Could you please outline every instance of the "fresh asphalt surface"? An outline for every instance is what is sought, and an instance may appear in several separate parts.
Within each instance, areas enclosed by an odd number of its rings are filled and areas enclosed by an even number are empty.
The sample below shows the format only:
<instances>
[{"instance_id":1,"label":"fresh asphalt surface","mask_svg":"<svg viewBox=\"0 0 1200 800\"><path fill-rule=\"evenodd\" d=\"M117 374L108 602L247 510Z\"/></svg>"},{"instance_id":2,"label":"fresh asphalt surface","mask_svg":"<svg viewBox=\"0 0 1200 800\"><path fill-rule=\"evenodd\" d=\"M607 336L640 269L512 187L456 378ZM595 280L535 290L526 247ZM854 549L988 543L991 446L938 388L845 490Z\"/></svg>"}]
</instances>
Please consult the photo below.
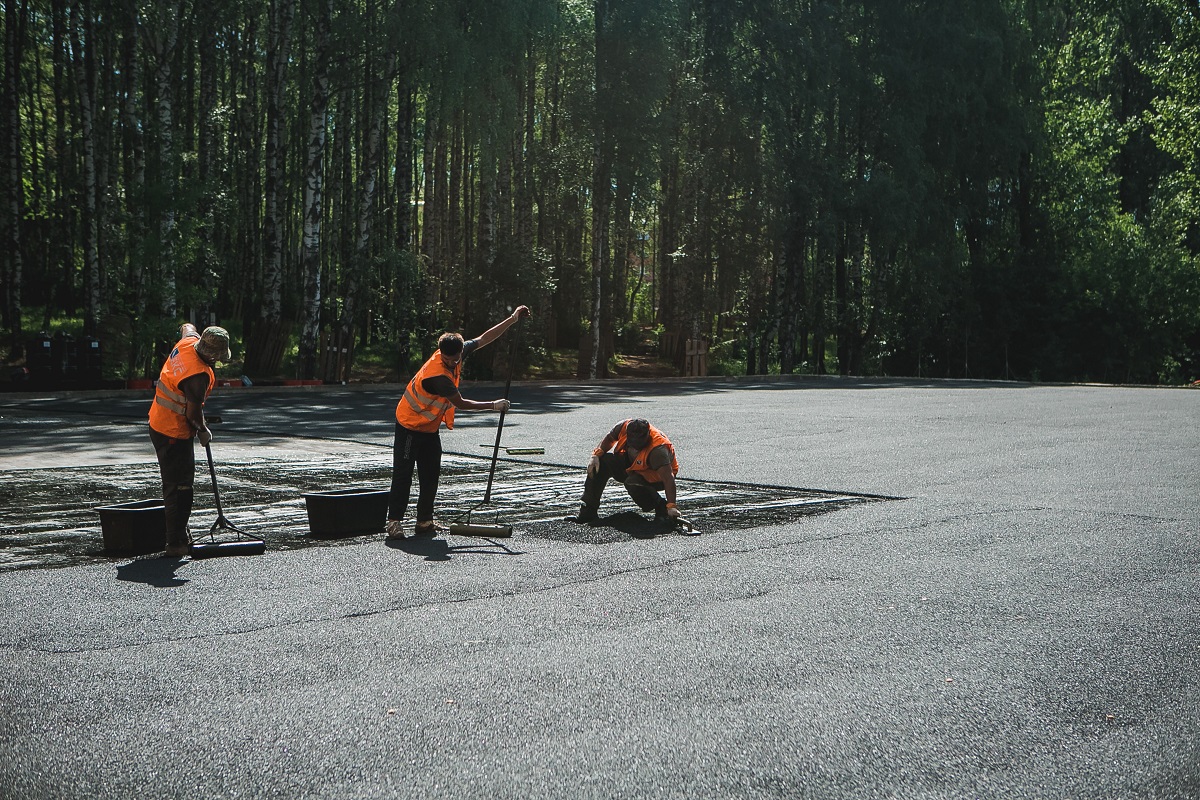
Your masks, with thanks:
<instances>
[{"instance_id":1,"label":"fresh asphalt surface","mask_svg":"<svg viewBox=\"0 0 1200 800\"><path fill-rule=\"evenodd\" d=\"M594 545L513 536L507 553L452 548L432 561L368 535L356 543L212 560L128 559L0 574L0 798L750 797L873 798L1192 798L1200 796L1200 502L1200 390L798 378L513 386L504 444L545 447L548 463L581 464L606 430L623 417L646 416L674 439L686 477L895 496L780 526ZM208 411L222 416L213 452L277 462L388 446L397 386L282 390L217 390ZM145 394L75 395L0 394L0 473L105 464L153 462L144 428ZM476 454L494 436L495 414L465 415L443 439L447 451ZM210 497L198 493L193 522L211 519ZM500 392L478 384L463 393L482 400Z\"/></svg>"}]
</instances>

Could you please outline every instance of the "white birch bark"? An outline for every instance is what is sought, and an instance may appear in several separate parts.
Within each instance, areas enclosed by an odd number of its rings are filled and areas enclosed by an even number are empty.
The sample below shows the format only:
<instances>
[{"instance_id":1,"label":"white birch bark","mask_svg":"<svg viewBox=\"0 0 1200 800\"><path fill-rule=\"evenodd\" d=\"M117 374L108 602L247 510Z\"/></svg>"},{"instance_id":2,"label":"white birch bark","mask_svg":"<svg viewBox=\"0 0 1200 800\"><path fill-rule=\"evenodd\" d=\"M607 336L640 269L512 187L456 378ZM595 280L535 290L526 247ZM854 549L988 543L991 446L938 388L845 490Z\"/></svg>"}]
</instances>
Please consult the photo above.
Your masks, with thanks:
<instances>
[{"instance_id":1,"label":"white birch bark","mask_svg":"<svg viewBox=\"0 0 1200 800\"><path fill-rule=\"evenodd\" d=\"M304 284L302 328L299 346L300 377L306 379L315 378L317 347L320 332L322 291L321 235L324 183L324 157L328 126L327 122L329 95L328 51L330 21L332 13L332 0L323 3L318 19L316 52L314 56L313 94L310 109L308 148L304 197L304 215L302 249L302 264Z\"/></svg>"}]
</instances>

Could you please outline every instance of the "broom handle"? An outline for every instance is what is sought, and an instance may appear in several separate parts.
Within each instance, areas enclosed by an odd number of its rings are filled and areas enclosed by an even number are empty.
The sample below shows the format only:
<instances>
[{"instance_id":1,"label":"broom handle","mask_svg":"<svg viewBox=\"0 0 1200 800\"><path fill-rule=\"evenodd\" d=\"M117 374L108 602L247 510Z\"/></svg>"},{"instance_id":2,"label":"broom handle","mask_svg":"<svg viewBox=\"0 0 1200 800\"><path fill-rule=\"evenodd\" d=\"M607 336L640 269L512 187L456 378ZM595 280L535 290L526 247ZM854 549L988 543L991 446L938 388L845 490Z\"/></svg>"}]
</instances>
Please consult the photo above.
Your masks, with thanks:
<instances>
[{"instance_id":1,"label":"broom handle","mask_svg":"<svg viewBox=\"0 0 1200 800\"><path fill-rule=\"evenodd\" d=\"M219 496L215 472L215 467L209 443L204 444L206 452L207 458L213 489L215 502L219 520L224 517Z\"/></svg>"},{"instance_id":2,"label":"broom handle","mask_svg":"<svg viewBox=\"0 0 1200 800\"><path fill-rule=\"evenodd\" d=\"M507 409L501 411L494 445L492 459L487 486L484 499L485 504L490 501L490 497L498 456L498 451L500 444L504 421ZM505 386L503 398L507 401L515 366L515 359L517 340L518 336L514 335L510 349L510 367Z\"/></svg>"}]
</instances>

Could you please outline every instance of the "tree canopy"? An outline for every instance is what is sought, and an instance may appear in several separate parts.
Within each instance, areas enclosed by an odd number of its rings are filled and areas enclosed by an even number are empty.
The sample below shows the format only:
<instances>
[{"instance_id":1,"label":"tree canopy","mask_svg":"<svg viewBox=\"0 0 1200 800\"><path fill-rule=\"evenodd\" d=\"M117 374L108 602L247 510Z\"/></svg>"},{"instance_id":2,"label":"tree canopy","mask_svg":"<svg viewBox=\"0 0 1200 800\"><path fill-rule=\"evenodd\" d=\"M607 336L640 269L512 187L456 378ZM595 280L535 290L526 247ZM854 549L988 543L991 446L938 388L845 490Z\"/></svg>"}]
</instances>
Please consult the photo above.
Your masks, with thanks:
<instances>
[{"instance_id":1,"label":"tree canopy","mask_svg":"<svg viewBox=\"0 0 1200 800\"><path fill-rule=\"evenodd\" d=\"M7 0L3 15L3 335L14 349L57 323L104 343L109 374L130 377L156 373L159 346L183 320L235 328L248 375L314 378L345 381L365 346L384 350L400 375L416 367L441 330L481 331L519 302L535 308L521 358L556 350L577 350L581 377L604 377L613 354L651 347L682 366L686 341L704 339L715 370L1176 383L1200 379L1200 16L1195 2L776 0L342 0Z\"/></svg>"}]
</instances>

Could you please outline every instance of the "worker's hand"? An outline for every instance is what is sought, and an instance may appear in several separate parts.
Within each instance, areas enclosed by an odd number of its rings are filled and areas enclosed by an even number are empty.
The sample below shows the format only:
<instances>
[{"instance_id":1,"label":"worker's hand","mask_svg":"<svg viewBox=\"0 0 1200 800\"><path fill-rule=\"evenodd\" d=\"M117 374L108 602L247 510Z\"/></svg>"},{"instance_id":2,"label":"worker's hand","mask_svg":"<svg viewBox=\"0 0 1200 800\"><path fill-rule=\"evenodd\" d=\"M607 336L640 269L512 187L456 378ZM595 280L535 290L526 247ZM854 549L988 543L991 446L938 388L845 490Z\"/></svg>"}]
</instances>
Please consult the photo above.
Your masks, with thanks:
<instances>
[{"instance_id":1,"label":"worker's hand","mask_svg":"<svg viewBox=\"0 0 1200 800\"><path fill-rule=\"evenodd\" d=\"M670 518L675 519L681 518L681 514L676 507L667 507L667 514Z\"/></svg>"},{"instance_id":2,"label":"worker's hand","mask_svg":"<svg viewBox=\"0 0 1200 800\"><path fill-rule=\"evenodd\" d=\"M598 473L600 466L600 457L596 455L593 455L590 460L587 469L587 474L590 476Z\"/></svg>"},{"instance_id":3,"label":"worker's hand","mask_svg":"<svg viewBox=\"0 0 1200 800\"><path fill-rule=\"evenodd\" d=\"M500 399L492 402L492 410L498 412L507 412L511 407L511 402L506 399Z\"/></svg>"},{"instance_id":4,"label":"worker's hand","mask_svg":"<svg viewBox=\"0 0 1200 800\"><path fill-rule=\"evenodd\" d=\"M210 443L212 439L212 435L211 432L207 426L197 429L197 437L201 445L206 445Z\"/></svg>"},{"instance_id":5,"label":"worker's hand","mask_svg":"<svg viewBox=\"0 0 1200 800\"><path fill-rule=\"evenodd\" d=\"M518 321L523 318L530 317L531 312L527 305L519 305L514 311L512 316Z\"/></svg>"}]
</instances>

